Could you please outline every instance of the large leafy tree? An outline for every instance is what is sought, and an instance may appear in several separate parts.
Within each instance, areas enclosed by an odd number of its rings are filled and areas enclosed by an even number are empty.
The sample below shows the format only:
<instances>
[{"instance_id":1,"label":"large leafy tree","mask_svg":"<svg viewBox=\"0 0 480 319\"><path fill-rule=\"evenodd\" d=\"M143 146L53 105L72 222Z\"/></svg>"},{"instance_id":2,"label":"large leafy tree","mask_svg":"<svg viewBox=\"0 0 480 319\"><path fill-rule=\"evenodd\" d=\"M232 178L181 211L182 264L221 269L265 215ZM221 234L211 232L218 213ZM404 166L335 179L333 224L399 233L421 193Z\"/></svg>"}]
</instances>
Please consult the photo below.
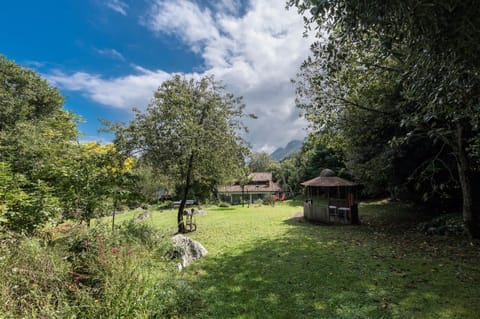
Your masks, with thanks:
<instances>
[{"instance_id":1,"label":"large leafy tree","mask_svg":"<svg viewBox=\"0 0 480 319\"><path fill-rule=\"evenodd\" d=\"M112 144L103 145L96 142L88 142L83 144L78 144L71 148L69 153L59 164L61 169L57 178L57 195L61 200L64 217L84 222L89 225L92 218L103 216L116 207L112 207L115 200L118 200L133 189L134 183L134 178L132 171L135 162L134 158L122 156Z\"/></svg>"},{"instance_id":2,"label":"large leafy tree","mask_svg":"<svg viewBox=\"0 0 480 319\"><path fill-rule=\"evenodd\" d=\"M3 193L0 203L3 207L5 226L11 229L29 233L55 216L60 210L60 204L57 197L56 186L58 173L60 168L59 162L65 155L77 136L76 121L74 116L63 109L63 98L55 87L51 86L35 72L22 67L0 55L0 163L5 184L5 188L11 188L9 192Z\"/></svg>"},{"instance_id":3,"label":"large leafy tree","mask_svg":"<svg viewBox=\"0 0 480 319\"><path fill-rule=\"evenodd\" d=\"M265 152L256 152L251 154L249 161L248 166L252 172L263 172L268 171L271 164L272 164L273 160L269 154Z\"/></svg>"},{"instance_id":4,"label":"large leafy tree","mask_svg":"<svg viewBox=\"0 0 480 319\"><path fill-rule=\"evenodd\" d=\"M389 1L364 1L342 0L325 1L309 0L289 0L288 5L297 7L301 13L309 12L306 26L317 28L319 40L313 48L316 56L305 63L312 65L317 63L317 70L310 68L304 97L310 97L301 102L309 118L324 128L333 121L333 127L338 129L337 123L352 121L355 112L365 119L366 128L372 123L372 116L363 115L368 112L384 119L384 123L380 123L385 137L383 153L392 163L400 152L395 152L393 157L388 152L387 144L412 151L411 145L422 141L432 155L429 162L436 165L418 164L413 173L421 171L420 177L428 173L435 179L439 166L443 166L451 177L454 168L461 189L464 221L473 236L480 236L480 206L474 203L472 188L478 177L478 160L480 83L478 54L480 47L480 8L475 1L441 0L434 3L425 0ZM386 171L386 178L391 180L391 172ZM311 95L312 90L322 93ZM322 112L329 116L318 116Z\"/></svg>"},{"instance_id":5,"label":"large leafy tree","mask_svg":"<svg viewBox=\"0 0 480 319\"><path fill-rule=\"evenodd\" d=\"M166 175L172 177L176 184L181 190L181 203L177 215L178 232L183 233L185 229L183 221L183 211L193 185L201 185L214 191L216 185L227 176L234 174L243 162L247 149L244 141L241 136L241 132L244 128L242 120L244 106L241 102L241 98L225 92L224 88L211 77L206 77L199 80L187 79L180 76L175 76L170 80L163 82L154 95L153 99L144 112L135 109L135 117L127 126L117 125L112 127L116 132L115 144L130 154L136 154Z\"/></svg>"},{"instance_id":6,"label":"large leafy tree","mask_svg":"<svg viewBox=\"0 0 480 319\"><path fill-rule=\"evenodd\" d=\"M0 54L0 131L2 132L13 128L18 122L27 121L32 121L51 117L52 115L63 111L63 98L60 94L57 89L51 86L34 71L24 68Z\"/></svg>"}]
</instances>

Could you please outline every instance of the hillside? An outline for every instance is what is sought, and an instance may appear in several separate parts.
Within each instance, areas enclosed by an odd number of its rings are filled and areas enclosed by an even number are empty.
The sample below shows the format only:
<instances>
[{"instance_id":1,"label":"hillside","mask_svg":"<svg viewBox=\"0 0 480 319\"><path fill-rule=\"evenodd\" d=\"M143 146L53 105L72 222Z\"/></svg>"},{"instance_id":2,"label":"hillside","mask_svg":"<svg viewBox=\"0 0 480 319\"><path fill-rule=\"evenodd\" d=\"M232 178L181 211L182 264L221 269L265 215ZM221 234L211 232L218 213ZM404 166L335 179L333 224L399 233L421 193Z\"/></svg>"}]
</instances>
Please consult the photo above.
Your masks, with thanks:
<instances>
[{"instance_id":1,"label":"hillside","mask_svg":"<svg viewBox=\"0 0 480 319\"><path fill-rule=\"evenodd\" d=\"M272 159L277 161L281 161L285 159L291 155L299 151L301 148L303 142L300 140L292 140L284 147L280 147L275 150L271 155Z\"/></svg>"}]
</instances>

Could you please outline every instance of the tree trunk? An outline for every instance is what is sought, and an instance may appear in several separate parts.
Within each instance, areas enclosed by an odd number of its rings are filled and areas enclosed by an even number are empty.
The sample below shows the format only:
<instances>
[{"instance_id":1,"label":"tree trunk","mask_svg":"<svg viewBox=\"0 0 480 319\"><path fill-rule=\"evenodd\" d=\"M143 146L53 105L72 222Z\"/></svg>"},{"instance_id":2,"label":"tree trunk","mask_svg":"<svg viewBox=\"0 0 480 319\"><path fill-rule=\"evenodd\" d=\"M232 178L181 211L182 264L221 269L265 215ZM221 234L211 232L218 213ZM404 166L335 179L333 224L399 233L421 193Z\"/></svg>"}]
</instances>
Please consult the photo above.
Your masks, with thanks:
<instances>
[{"instance_id":1,"label":"tree trunk","mask_svg":"<svg viewBox=\"0 0 480 319\"><path fill-rule=\"evenodd\" d=\"M242 188L241 186L242 190L242 196L241 194L242 198L242 200L241 198L242 202L242 207L244 207L244 189L245 187L242 183Z\"/></svg>"},{"instance_id":2,"label":"tree trunk","mask_svg":"<svg viewBox=\"0 0 480 319\"><path fill-rule=\"evenodd\" d=\"M181 201L177 215L178 231L179 234L185 233L186 230L183 218L183 212L185 208L186 202L188 197L188 193L191 185L191 178L193 167L194 154L192 153L190 156L187 169L185 185L183 193L183 197Z\"/></svg>"},{"instance_id":3,"label":"tree trunk","mask_svg":"<svg viewBox=\"0 0 480 319\"><path fill-rule=\"evenodd\" d=\"M112 217L112 233L114 233L115 229L115 220L117 204L117 200L115 196L114 201Z\"/></svg>"},{"instance_id":4,"label":"tree trunk","mask_svg":"<svg viewBox=\"0 0 480 319\"><path fill-rule=\"evenodd\" d=\"M462 194L463 204L462 211L464 224L471 236L475 238L480 238L480 229L478 211L479 208L473 205L472 186L470 176L469 161L465 149L464 136L464 128L461 123L457 123L457 139L456 143L457 151L457 165L459 178Z\"/></svg>"}]
</instances>

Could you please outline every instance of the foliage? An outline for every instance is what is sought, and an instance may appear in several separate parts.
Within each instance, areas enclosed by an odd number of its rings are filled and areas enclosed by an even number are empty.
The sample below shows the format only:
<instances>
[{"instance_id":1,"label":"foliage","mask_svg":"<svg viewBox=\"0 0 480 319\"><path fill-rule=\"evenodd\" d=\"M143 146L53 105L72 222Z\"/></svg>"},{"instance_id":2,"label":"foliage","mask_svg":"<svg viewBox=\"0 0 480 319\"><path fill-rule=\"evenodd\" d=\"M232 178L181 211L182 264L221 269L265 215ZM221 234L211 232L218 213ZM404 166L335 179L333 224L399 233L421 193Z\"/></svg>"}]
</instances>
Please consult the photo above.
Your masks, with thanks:
<instances>
[{"instance_id":1,"label":"foliage","mask_svg":"<svg viewBox=\"0 0 480 319\"><path fill-rule=\"evenodd\" d=\"M222 202L222 201L218 203L217 206L222 208L226 208L230 207L230 204L226 202Z\"/></svg>"},{"instance_id":2,"label":"foliage","mask_svg":"<svg viewBox=\"0 0 480 319\"><path fill-rule=\"evenodd\" d=\"M466 230L460 215L456 214L444 214L429 221L421 223L417 227L419 231L423 232L428 235L439 235L462 236L466 236Z\"/></svg>"},{"instance_id":3,"label":"foliage","mask_svg":"<svg viewBox=\"0 0 480 319\"><path fill-rule=\"evenodd\" d=\"M175 265L163 258L167 243L159 232L146 224L133 222L121 225L114 236L104 224L88 229L78 226L59 238L55 238L47 244L35 238L11 237L3 237L0 241L0 294L2 301L0 308L0 317L5 318L120 318L161 318L191 314L202 305L202 300L194 293L189 284L176 278L177 269ZM179 300L183 296L187 296L188 300Z\"/></svg>"},{"instance_id":4,"label":"foliage","mask_svg":"<svg viewBox=\"0 0 480 319\"><path fill-rule=\"evenodd\" d=\"M126 126L117 124L110 127L116 132L115 144L123 151L129 154L138 153L144 161L167 176L175 182L176 188L180 188L182 201L178 211L178 221L179 233L184 231L182 215L186 200L192 187L196 187L202 193L213 193L217 185L228 176L233 175L244 159L247 149L240 133L244 127L241 121L244 107L239 98L228 93L211 77L206 77L200 80L188 80L176 75L170 80L163 82L155 94L151 103L144 112L135 111L135 118Z\"/></svg>"},{"instance_id":5,"label":"foliage","mask_svg":"<svg viewBox=\"0 0 480 319\"><path fill-rule=\"evenodd\" d=\"M0 54L0 132L3 133L14 129L17 123L28 122L45 119L62 112L63 98L60 94L57 89L51 86L37 74L33 71L22 67L4 56Z\"/></svg>"},{"instance_id":6,"label":"foliage","mask_svg":"<svg viewBox=\"0 0 480 319\"><path fill-rule=\"evenodd\" d=\"M275 197L271 194L267 194L263 199L263 204L266 205L274 206L275 204Z\"/></svg>"},{"instance_id":7,"label":"foliage","mask_svg":"<svg viewBox=\"0 0 480 319\"><path fill-rule=\"evenodd\" d=\"M259 198L255 200L254 205L254 206L258 207L262 207L260 206L264 205L264 200L261 198Z\"/></svg>"},{"instance_id":8,"label":"foliage","mask_svg":"<svg viewBox=\"0 0 480 319\"><path fill-rule=\"evenodd\" d=\"M284 190L294 194L300 194L302 190L300 183L307 180L317 177L323 169L328 168L333 170L338 176L349 177L346 171L342 154L339 150L335 151L326 145L320 136L311 134L303 143L301 150L286 160L280 163L275 162L271 164L269 169L272 173L274 179L281 185Z\"/></svg>"},{"instance_id":9,"label":"foliage","mask_svg":"<svg viewBox=\"0 0 480 319\"><path fill-rule=\"evenodd\" d=\"M140 244L150 249L159 248L163 243L164 237L155 229L149 225L144 223L138 222L132 219L121 224L117 231L119 238L128 243L135 243Z\"/></svg>"},{"instance_id":10,"label":"foliage","mask_svg":"<svg viewBox=\"0 0 480 319\"><path fill-rule=\"evenodd\" d=\"M123 157L116 149L113 144L102 145L96 142L89 142L84 144L80 144L71 149L69 156L65 158L62 175L58 179L61 188L59 192L64 208L64 217L71 218L89 223L90 219L104 215L113 209L114 202L118 205L121 200L127 201L130 194L129 190L133 189L134 185L133 175L131 174L135 161L132 157Z\"/></svg>"},{"instance_id":11,"label":"foliage","mask_svg":"<svg viewBox=\"0 0 480 319\"><path fill-rule=\"evenodd\" d=\"M73 115L62 108L63 99L56 88L52 87L35 72L22 67L0 55L0 146L1 178L4 189L0 203L6 221L5 225L11 229L31 234L35 228L41 226L58 214L60 205L58 193L58 177L61 173L63 168L62 164L77 136L76 119Z\"/></svg>"},{"instance_id":12,"label":"foliage","mask_svg":"<svg viewBox=\"0 0 480 319\"><path fill-rule=\"evenodd\" d=\"M11 238L10 242L6 242L6 238L2 238L0 246L1 257L0 262L0 298L2 302L0 306L0 317L5 318L62 318L65 313L57 308L68 311L69 294L63 283L69 279L68 270L68 263L64 261L63 256L59 251L43 246L37 239Z\"/></svg>"},{"instance_id":13,"label":"foliage","mask_svg":"<svg viewBox=\"0 0 480 319\"><path fill-rule=\"evenodd\" d=\"M480 65L474 52L478 52L480 38L478 33L471 34L471 26L480 24L478 5L472 1L440 1L433 6L427 1L376 1L362 2L346 0L328 1L308 1L290 0L287 4L297 7L301 13L311 12L306 20L307 26L317 28L318 41L312 48L313 57L306 60L302 70L299 86L299 106L305 110L305 116L328 136L337 137L346 145L346 155L359 164L357 168L364 176L368 165L381 172L377 184L385 183L387 188L403 183L426 191L423 197L427 199L457 195L457 187L444 188L440 185L452 185L452 180L460 186L464 220L473 236L480 235L480 214L472 196L472 188L478 180L478 160L476 155L479 117L478 106L480 82L478 75Z\"/></svg>"},{"instance_id":14,"label":"foliage","mask_svg":"<svg viewBox=\"0 0 480 319\"><path fill-rule=\"evenodd\" d=\"M269 168L273 161L269 154L265 152L259 152L255 153L251 153L248 164L249 169L253 172L265 172L269 171Z\"/></svg>"},{"instance_id":15,"label":"foliage","mask_svg":"<svg viewBox=\"0 0 480 319\"><path fill-rule=\"evenodd\" d=\"M57 216L60 209L58 199L53 196L51 188L46 185L43 181L39 180L35 183L28 181L23 175L13 173L7 163L0 162L0 211L1 225L10 230L31 234L35 228L42 226L53 218Z\"/></svg>"},{"instance_id":16,"label":"foliage","mask_svg":"<svg viewBox=\"0 0 480 319\"><path fill-rule=\"evenodd\" d=\"M136 185L139 187L141 193L148 203L156 203L159 199L158 192L163 191L165 195L169 195L173 193L174 188L173 184L175 183L171 179L160 171L147 164L148 163L139 162L134 168L132 173L137 177Z\"/></svg>"}]
</instances>

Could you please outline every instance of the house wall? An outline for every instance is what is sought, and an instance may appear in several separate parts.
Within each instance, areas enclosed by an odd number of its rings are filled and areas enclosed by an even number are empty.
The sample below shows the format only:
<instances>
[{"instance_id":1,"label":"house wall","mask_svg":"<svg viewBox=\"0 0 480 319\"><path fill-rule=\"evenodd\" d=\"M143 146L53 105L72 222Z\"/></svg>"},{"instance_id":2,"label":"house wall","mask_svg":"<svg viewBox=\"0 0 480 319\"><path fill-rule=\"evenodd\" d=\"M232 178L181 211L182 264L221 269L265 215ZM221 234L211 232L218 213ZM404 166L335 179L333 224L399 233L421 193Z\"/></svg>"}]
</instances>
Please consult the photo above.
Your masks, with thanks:
<instances>
[{"instance_id":1,"label":"house wall","mask_svg":"<svg viewBox=\"0 0 480 319\"><path fill-rule=\"evenodd\" d=\"M234 193L231 194L223 193L218 195L221 201L230 203L231 204L241 204L242 202L242 194ZM255 193L245 192L244 195L244 202L247 203L247 202L254 203L256 200L261 199L263 200L267 195L273 195L274 193L269 192Z\"/></svg>"}]
</instances>

